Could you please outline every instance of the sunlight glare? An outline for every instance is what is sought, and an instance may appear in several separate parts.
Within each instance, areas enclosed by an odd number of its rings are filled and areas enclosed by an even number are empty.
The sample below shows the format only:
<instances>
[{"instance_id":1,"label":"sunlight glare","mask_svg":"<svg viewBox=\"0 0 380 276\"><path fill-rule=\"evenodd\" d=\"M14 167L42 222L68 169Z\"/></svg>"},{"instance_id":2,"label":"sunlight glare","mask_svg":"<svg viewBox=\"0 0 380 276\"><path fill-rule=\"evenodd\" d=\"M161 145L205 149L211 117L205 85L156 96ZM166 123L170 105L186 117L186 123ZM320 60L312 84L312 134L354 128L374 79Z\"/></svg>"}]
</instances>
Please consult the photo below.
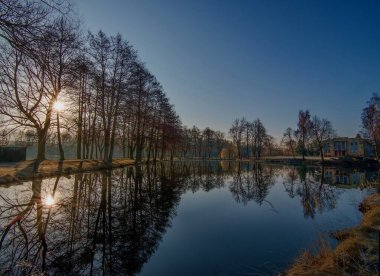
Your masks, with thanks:
<instances>
[{"instance_id":1,"label":"sunlight glare","mask_svg":"<svg viewBox=\"0 0 380 276\"><path fill-rule=\"evenodd\" d=\"M53 204L54 206L55 201L53 197L51 196L53 195L48 195L45 199L45 205L51 207Z\"/></svg>"},{"instance_id":2,"label":"sunlight glare","mask_svg":"<svg viewBox=\"0 0 380 276\"><path fill-rule=\"evenodd\" d=\"M54 104L53 106L54 110L57 110L55 111L60 112L64 110L64 106L63 102L57 100Z\"/></svg>"}]
</instances>

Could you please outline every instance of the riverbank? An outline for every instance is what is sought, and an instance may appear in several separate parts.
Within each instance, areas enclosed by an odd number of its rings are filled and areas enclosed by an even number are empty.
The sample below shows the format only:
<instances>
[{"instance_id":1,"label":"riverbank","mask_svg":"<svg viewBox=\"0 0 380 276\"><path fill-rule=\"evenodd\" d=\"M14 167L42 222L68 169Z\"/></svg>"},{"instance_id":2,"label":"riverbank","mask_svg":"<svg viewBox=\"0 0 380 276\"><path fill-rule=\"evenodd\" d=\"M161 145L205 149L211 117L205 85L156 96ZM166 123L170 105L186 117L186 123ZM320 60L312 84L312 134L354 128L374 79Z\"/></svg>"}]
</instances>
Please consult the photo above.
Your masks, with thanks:
<instances>
[{"instance_id":1,"label":"riverbank","mask_svg":"<svg viewBox=\"0 0 380 276\"><path fill-rule=\"evenodd\" d=\"M75 159L73 160L65 160L61 161L55 160L45 160L40 163L38 167L38 173L34 172L35 161L31 160L14 163L4 164L0 165L0 185L40 178L50 177L60 175L84 172L89 171L105 169L109 169L121 167L135 164L135 161L131 159L114 159L111 164L105 164L99 160L79 160Z\"/></svg>"},{"instance_id":2,"label":"riverbank","mask_svg":"<svg viewBox=\"0 0 380 276\"><path fill-rule=\"evenodd\" d=\"M325 157L323 162L320 157L316 156L307 156L303 161L302 156L294 156L296 157L288 156L266 156L262 157L262 161L269 163L283 164L290 165L310 165L323 166L344 167L351 168L374 169L380 169L380 163L376 160L369 158L362 158L356 157L358 158L348 156L344 157L337 158Z\"/></svg>"},{"instance_id":3,"label":"riverbank","mask_svg":"<svg viewBox=\"0 0 380 276\"><path fill-rule=\"evenodd\" d=\"M375 194L368 197L360 204L359 208L364 214L361 222L359 226L336 232L332 234L339 242L335 249L331 249L324 243L321 244L319 252L315 255L308 252L301 254L293 265L286 273L286 275L378 275L379 249L380 213L380 194Z\"/></svg>"}]
</instances>

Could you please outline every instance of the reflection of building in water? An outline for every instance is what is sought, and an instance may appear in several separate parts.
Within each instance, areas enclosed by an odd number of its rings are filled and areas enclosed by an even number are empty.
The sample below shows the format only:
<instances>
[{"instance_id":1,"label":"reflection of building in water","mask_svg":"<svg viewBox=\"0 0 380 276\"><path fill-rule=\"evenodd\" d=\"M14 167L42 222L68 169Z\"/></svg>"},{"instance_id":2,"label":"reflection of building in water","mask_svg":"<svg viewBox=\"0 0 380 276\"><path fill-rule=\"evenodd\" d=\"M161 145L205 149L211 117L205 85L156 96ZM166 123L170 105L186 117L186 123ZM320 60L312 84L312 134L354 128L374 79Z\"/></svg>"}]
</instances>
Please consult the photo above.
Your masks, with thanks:
<instances>
[{"instance_id":1,"label":"reflection of building in water","mask_svg":"<svg viewBox=\"0 0 380 276\"><path fill-rule=\"evenodd\" d=\"M349 172L338 168L334 168L330 167L332 168L325 168L324 175L325 182L328 182L337 185L351 185L356 187L365 182L366 177L364 172L354 171Z\"/></svg>"}]
</instances>

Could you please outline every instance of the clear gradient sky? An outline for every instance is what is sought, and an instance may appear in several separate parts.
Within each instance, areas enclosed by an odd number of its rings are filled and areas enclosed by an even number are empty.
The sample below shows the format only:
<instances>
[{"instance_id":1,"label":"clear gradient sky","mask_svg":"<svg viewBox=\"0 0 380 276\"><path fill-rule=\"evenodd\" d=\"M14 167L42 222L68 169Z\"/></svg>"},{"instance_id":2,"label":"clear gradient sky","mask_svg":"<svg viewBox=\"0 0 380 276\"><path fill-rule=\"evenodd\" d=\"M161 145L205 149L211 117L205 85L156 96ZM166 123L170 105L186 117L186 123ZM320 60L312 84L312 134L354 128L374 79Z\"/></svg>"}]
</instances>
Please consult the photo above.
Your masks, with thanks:
<instances>
[{"instance_id":1,"label":"clear gradient sky","mask_svg":"<svg viewBox=\"0 0 380 276\"><path fill-rule=\"evenodd\" d=\"M287 127L296 127L298 109L309 109L311 113L330 119L340 136L354 136L360 129L360 113L373 92L380 93L380 1L339 0L311 1L263 0L259 1L185 0L73 0L75 7L86 28L96 32L100 29L109 34L121 33L138 51L141 59L161 83L184 124L190 126L209 127L227 132L234 118L245 116L248 120L261 119L271 135L280 138Z\"/></svg>"}]
</instances>

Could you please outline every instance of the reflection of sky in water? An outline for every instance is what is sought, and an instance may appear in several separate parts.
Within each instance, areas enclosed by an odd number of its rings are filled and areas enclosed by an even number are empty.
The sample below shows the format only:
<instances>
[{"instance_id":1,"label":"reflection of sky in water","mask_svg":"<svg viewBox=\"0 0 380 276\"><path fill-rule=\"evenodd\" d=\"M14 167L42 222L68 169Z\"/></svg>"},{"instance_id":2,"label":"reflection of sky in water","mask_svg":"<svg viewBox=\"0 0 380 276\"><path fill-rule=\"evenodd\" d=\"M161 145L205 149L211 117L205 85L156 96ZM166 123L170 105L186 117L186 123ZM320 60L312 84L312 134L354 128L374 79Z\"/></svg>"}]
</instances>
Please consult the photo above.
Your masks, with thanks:
<instances>
[{"instance_id":1,"label":"reflection of sky in water","mask_svg":"<svg viewBox=\"0 0 380 276\"><path fill-rule=\"evenodd\" d=\"M199 191L194 194L189 192L183 195L176 216L173 221L173 226L169 229L157 251L143 269L143 275L151 275L158 271L160 275L167 271L169 275L182 274L185 270L185 275L197 275L202 271L205 275L221 273L231 274L238 273L268 273L282 270L305 248L313 248L321 234L326 238L326 232L340 229L354 225L360 221L361 215L357 210L358 205L367 192L363 191L338 189L339 198L335 208L316 215L313 219L309 217L305 218L299 197L289 198L282 184L283 179L279 176L262 205L252 201L244 205L235 203L227 187L209 192ZM336 244L335 240L330 239L332 245ZM173 262L178 264L173 267Z\"/></svg>"},{"instance_id":2,"label":"reflection of sky in water","mask_svg":"<svg viewBox=\"0 0 380 276\"><path fill-rule=\"evenodd\" d=\"M106 274L113 273L152 275L183 275L253 273L271 273L285 269L301 251L314 246L321 235L357 224L362 216L357 207L368 191L356 188L365 178L361 172L344 172L351 184L337 187L321 183L321 171L317 168L310 169L261 166L254 167L243 165L239 174L236 164L223 164L221 168L215 162L208 166L202 166L198 163L194 166L183 166L176 163L173 170L165 163L148 172L145 166L140 175L133 168L113 171L111 179L104 173L96 173L43 180L41 184L29 182L8 187L0 187L0 216L1 234L14 216L32 203L32 208L20 223L31 244L39 245L42 238L46 238L47 250L46 267L47 271L59 273L100 273L104 270ZM23 269L10 265L9 260L20 258L16 251L25 246L22 233L16 224L7 235L0 253L0 272L4 272L5 267L10 266L14 274L19 274ZM29 268L33 258L38 255L34 272L41 271L41 250L35 250L42 246L30 248L28 259L22 263ZM324 177L331 179L335 175L327 170ZM332 245L337 243L328 238Z\"/></svg>"}]
</instances>

